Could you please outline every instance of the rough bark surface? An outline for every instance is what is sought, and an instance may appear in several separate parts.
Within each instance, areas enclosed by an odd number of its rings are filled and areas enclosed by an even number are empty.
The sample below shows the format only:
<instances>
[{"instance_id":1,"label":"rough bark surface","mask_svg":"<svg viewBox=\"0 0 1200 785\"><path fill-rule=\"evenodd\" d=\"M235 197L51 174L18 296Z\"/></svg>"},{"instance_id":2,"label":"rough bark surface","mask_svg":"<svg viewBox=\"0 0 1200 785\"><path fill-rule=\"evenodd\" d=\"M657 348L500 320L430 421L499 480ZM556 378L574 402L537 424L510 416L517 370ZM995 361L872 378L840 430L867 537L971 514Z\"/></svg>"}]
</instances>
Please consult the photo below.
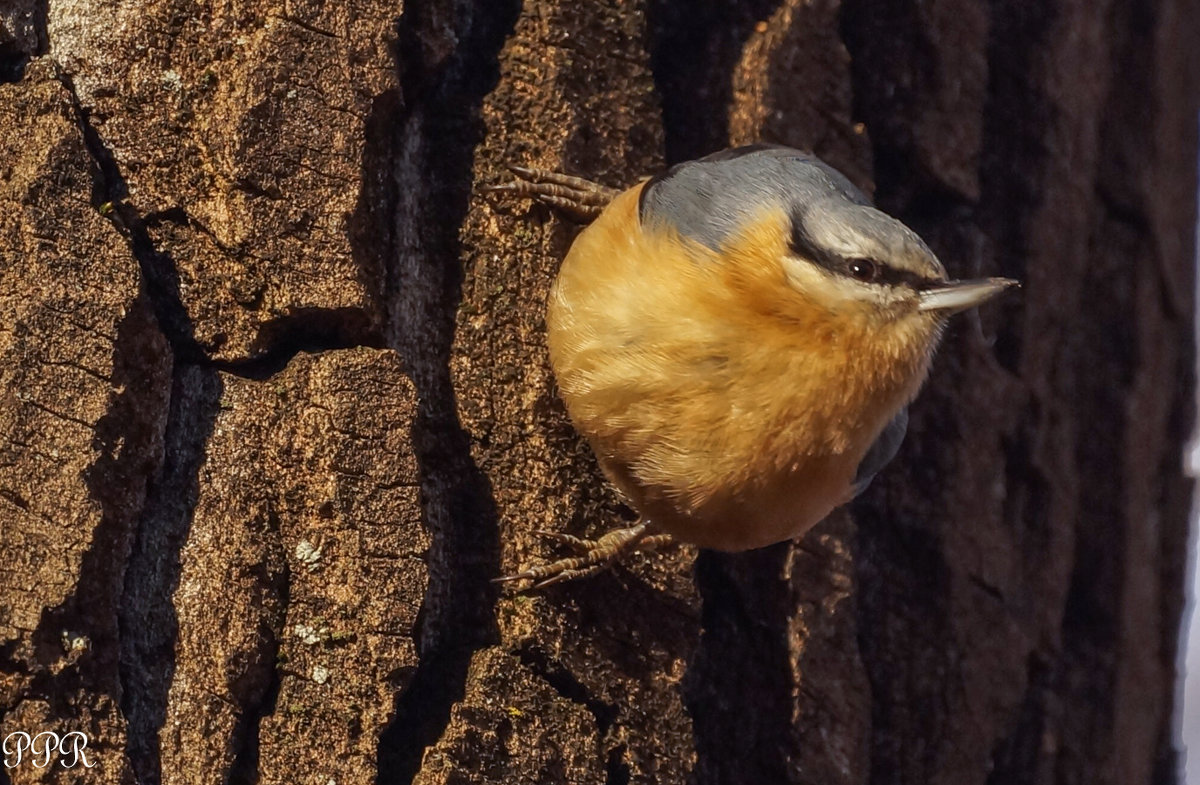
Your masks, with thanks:
<instances>
[{"instance_id":1,"label":"rough bark surface","mask_svg":"<svg viewBox=\"0 0 1200 785\"><path fill-rule=\"evenodd\" d=\"M0 734L82 731L94 769L20 764L0 771L0 783L820 783L1174 783L1177 764L1171 725L1190 489L1180 465L1194 400L1192 316L1200 19L1198 0L896 3L877 0L525 0L185 3L175 0L13 0L0 8ZM609 574L525 596L495 589L490 579L552 551L537 529L596 535L628 518L557 402L544 344L543 300L577 227L530 203L490 198L479 187L505 179L505 162L562 169L620 187L678 161L757 138L815 150L919 231L955 274L1020 277L1022 293L952 327L898 457L864 497L798 542L733 556L682 549L638 556Z\"/></svg>"}]
</instances>

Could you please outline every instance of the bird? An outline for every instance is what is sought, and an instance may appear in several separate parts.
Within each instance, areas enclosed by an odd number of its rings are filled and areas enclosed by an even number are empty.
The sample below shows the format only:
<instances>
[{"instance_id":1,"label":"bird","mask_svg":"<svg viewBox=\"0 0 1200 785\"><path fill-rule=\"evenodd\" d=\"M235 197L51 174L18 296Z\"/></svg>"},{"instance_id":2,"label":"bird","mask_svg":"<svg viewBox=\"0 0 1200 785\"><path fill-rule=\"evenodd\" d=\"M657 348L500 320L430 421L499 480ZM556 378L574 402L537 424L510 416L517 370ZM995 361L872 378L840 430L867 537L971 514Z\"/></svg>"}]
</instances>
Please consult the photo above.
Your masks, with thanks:
<instances>
[{"instance_id":1,"label":"bird","mask_svg":"<svg viewBox=\"0 0 1200 785\"><path fill-rule=\"evenodd\" d=\"M593 449L602 472L639 516L635 524L589 540L561 534L553 536L579 552L571 558L536 565L497 581L530 581L532 589L596 573L633 549L672 540L727 552L750 550L799 537L863 490L898 451L908 425L908 407L922 386L949 317L983 303L1019 282L1000 277L953 281L929 246L905 224L881 211L846 176L810 153L779 145L753 144L682 163L621 192L578 177L523 167L509 167L518 180L489 187L494 192L534 198L591 222L574 240L552 286L546 313L548 356L568 417Z\"/></svg>"}]
</instances>

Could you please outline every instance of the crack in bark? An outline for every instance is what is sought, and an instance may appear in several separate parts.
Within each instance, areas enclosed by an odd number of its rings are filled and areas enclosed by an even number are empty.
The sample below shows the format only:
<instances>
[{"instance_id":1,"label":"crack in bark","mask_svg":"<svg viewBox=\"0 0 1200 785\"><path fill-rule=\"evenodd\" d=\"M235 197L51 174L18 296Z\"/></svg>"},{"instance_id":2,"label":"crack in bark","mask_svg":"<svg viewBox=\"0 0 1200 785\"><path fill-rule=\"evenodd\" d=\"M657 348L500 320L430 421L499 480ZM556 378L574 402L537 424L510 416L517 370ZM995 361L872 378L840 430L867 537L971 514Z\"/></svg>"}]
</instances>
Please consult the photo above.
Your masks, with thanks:
<instances>
[{"instance_id":1,"label":"crack in bark","mask_svg":"<svg viewBox=\"0 0 1200 785\"><path fill-rule=\"evenodd\" d=\"M286 613L290 600L290 588L291 576L286 556L280 555L283 571L276 581L266 583L279 597L281 616L273 626L262 630L262 634L258 638L258 654L262 662L270 663L268 680L261 692L252 685L241 695L237 695L234 689L240 715L234 732L235 750L228 778L229 785L255 785L259 782L260 738L262 721L276 712L282 679L278 658L280 644Z\"/></svg>"},{"instance_id":2,"label":"crack in bark","mask_svg":"<svg viewBox=\"0 0 1200 785\"><path fill-rule=\"evenodd\" d=\"M145 288L160 328L168 340L176 363L210 367L240 377L258 380L266 379L283 370L298 353L367 347L378 348L384 346L382 336L372 328L369 316L356 309L305 308L262 324L254 344L256 352L253 356L235 360L214 361L196 338L192 320L181 297L179 271L171 255L157 248L149 231L164 220L196 227L212 238L212 232L191 218L185 208L179 206L142 215L126 200L128 189L112 151L90 122L90 110L81 103L72 75L56 64L56 76L68 92L77 123L94 164L92 204L126 240L140 268Z\"/></svg>"},{"instance_id":3,"label":"crack in bark","mask_svg":"<svg viewBox=\"0 0 1200 785\"><path fill-rule=\"evenodd\" d=\"M514 652L519 661L563 698L586 709L594 718L602 747L606 738L610 737L620 711L618 707L597 697L569 670L530 641ZM631 769L625 758L626 748L624 744L615 744L603 751L601 764L606 773L606 785L627 785L631 778Z\"/></svg>"},{"instance_id":4,"label":"crack in bark","mask_svg":"<svg viewBox=\"0 0 1200 785\"><path fill-rule=\"evenodd\" d=\"M18 493L12 490L5 488L0 488L0 497L11 503L22 511L28 513L30 509L30 502Z\"/></svg>"},{"instance_id":5,"label":"crack in bark","mask_svg":"<svg viewBox=\"0 0 1200 785\"><path fill-rule=\"evenodd\" d=\"M359 308L310 308L298 309L287 315L262 324L255 344L268 347L250 358L221 361L209 361L212 367L238 377L254 380L266 380L283 371L298 354L361 348L385 348L383 336L370 326L370 318Z\"/></svg>"},{"instance_id":6,"label":"crack in bark","mask_svg":"<svg viewBox=\"0 0 1200 785\"><path fill-rule=\"evenodd\" d=\"M77 123L94 166L92 204L126 240L142 274L142 279L160 328L167 339L177 363L200 364L208 360L207 354L195 339L190 316L181 300L179 275L173 259L156 248L144 219L126 200L128 189L112 152L90 121L90 110L82 104L71 74L56 62L55 69L57 77L68 93Z\"/></svg>"},{"instance_id":7,"label":"crack in bark","mask_svg":"<svg viewBox=\"0 0 1200 785\"><path fill-rule=\"evenodd\" d=\"M416 631L420 661L409 685L397 695L394 720L379 736L377 781L382 785L410 782L419 770L424 750L444 734L453 706L463 695L472 653L499 639L494 614L497 590L489 581L500 562L497 515L489 481L472 458L470 439L459 421L449 363L461 286L459 231L469 207L475 149L483 135L480 105L499 79L499 53L518 16L520 4L512 0L482 5L462 0L450 3L408 2L398 22L395 50L400 89L377 98L368 119L362 181L376 189L364 188L356 215L362 247L355 249L367 259L382 252L387 273L389 306L388 343L399 351L417 390L419 403L412 436L421 478L424 520L430 532L429 580ZM374 172L385 171L391 176L380 182Z\"/></svg>"},{"instance_id":8,"label":"crack in bark","mask_svg":"<svg viewBox=\"0 0 1200 785\"><path fill-rule=\"evenodd\" d=\"M207 443L215 423L224 387L219 375L211 369L198 366L177 366L173 375L164 442L164 463L147 490L147 498L127 567L120 609L122 709L128 723L126 752L141 784L154 785L161 781L159 734L167 714L169 689L174 677L178 622L172 598L179 583L181 569L180 554L187 539L199 493L199 477Z\"/></svg>"}]
</instances>

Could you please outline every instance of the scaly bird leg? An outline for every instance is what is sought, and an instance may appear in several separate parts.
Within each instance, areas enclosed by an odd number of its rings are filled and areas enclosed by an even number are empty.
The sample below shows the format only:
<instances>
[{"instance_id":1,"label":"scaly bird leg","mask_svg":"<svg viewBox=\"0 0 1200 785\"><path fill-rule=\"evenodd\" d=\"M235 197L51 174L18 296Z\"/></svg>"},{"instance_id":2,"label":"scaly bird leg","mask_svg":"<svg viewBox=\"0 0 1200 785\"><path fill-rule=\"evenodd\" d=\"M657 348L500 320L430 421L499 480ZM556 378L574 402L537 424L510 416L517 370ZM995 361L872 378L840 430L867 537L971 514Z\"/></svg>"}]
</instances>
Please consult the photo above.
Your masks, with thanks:
<instances>
[{"instance_id":1,"label":"scaly bird leg","mask_svg":"<svg viewBox=\"0 0 1200 785\"><path fill-rule=\"evenodd\" d=\"M511 165L509 169L518 179L514 181L497 185L485 186L483 190L493 193L510 193L517 196L531 198L542 203L562 210L582 222L589 222L598 216L619 191L582 178L549 171Z\"/></svg>"},{"instance_id":2,"label":"scaly bird leg","mask_svg":"<svg viewBox=\"0 0 1200 785\"><path fill-rule=\"evenodd\" d=\"M534 566L519 573L494 579L498 583L525 580L533 581L532 589L540 589L557 583L593 575L608 568L623 556L636 550L651 549L674 541L668 534L654 534L650 522L642 521L633 526L612 531L593 541L564 534L539 531L538 533L564 543L581 555Z\"/></svg>"}]
</instances>

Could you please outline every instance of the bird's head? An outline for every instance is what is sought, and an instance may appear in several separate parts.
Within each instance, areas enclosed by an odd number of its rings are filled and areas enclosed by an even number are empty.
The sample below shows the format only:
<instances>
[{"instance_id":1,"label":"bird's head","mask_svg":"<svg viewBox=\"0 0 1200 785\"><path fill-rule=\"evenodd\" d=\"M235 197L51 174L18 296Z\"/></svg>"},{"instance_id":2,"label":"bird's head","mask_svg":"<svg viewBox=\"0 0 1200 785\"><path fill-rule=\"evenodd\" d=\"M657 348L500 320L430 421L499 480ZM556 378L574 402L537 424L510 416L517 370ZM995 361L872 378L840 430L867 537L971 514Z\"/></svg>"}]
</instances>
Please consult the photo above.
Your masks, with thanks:
<instances>
[{"instance_id":1,"label":"bird's head","mask_svg":"<svg viewBox=\"0 0 1200 785\"><path fill-rule=\"evenodd\" d=\"M647 230L665 229L697 247L698 264L721 264L732 289L749 308L793 322L844 325L853 332L879 331L898 340L933 341L948 315L979 305L1017 282L1001 278L950 281L940 261L913 230L879 210L841 174L814 157L789 148L758 145L730 150L678 166L646 183L640 197L639 218Z\"/></svg>"}]
</instances>

